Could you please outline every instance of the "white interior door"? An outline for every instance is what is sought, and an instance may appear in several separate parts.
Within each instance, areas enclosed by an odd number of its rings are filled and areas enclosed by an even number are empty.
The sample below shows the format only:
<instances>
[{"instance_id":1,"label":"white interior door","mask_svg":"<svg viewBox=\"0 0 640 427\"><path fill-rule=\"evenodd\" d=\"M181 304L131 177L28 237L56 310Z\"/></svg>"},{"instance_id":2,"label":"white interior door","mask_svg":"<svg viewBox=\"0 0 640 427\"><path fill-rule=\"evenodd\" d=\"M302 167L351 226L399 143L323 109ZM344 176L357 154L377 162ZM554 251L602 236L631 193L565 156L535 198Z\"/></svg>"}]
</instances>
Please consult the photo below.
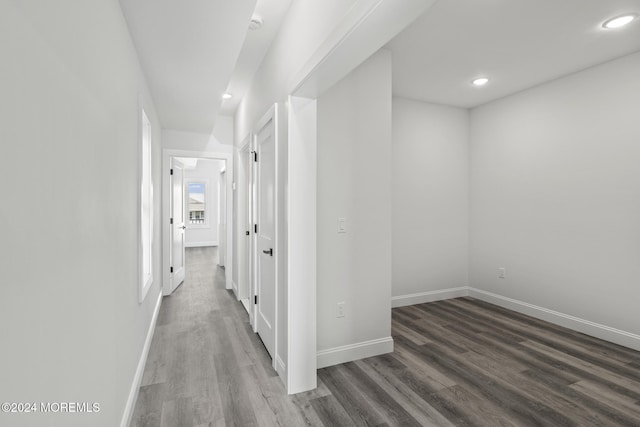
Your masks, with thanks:
<instances>
[{"instance_id":1,"label":"white interior door","mask_svg":"<svg viewBox=\"0 0 640 427\"><path fill-rule=\"evenodd\" d=\"M184 281L185 275L185 214L183 166L177 159L171 159L171 169L172 173L170 177L171 192L170 215L171 242L170 261L170 294Z\"/></svg>"},{"instance_id":2,"label":"white interior door","mask_svg":"<svg viewBox=\"0 0 640 427\"><path fill-rule=\"evenodd\" d=\"M275 172L275 135L274 122L271 118L260 130L257 134L257 229L257 308L256 329L271 356L274 356L276 307L276 268L275 238L276 234L275 221Z\"/></svg>"}]
</instances>

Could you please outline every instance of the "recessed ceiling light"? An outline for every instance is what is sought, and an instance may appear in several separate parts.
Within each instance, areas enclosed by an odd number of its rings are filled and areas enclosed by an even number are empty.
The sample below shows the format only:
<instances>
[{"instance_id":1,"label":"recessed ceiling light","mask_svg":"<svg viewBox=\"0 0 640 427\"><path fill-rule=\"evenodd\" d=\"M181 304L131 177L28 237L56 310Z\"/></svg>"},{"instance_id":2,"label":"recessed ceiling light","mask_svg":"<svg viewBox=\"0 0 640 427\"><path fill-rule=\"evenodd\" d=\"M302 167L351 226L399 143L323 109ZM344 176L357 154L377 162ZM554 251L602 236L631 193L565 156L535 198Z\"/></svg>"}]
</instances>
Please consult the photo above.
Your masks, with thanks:
<instances>
[{"instance_id":1,"label":"recessed ceiling light","mask_svg":"<svg viewBox=\"0 0 640 427\"><path fill-rule=\"evenodd\" d=\"M485 77L480 77L482 78L477 78L472 81L472 84L476 86L483 86L487 84L489 80L489 79Z\"/></svg>"},{"instance_id":2,"label":"recessed ceiling light","mask_svg":"<svg viewBox=\"0 0 640 427\"><path fill-rule=\"evenodd\" d=\"M249 25L249 30L255 30L259 29L263 25L263 21L262 17L256 14L254 14L251 18Z\"/></svg>"},{"instance_id":3,"label":"recessed ceiling light","mask_svg":"<svg viewBox=\"0 0 640 427\"><path fill-rule=\"evenodd\" d=\"M224 93L222 96L223 99L226 100L230 99L234 96L230 93Z\"/></svg>"},{"instance_id":4,"label":"recessed ceiling light","mask_svg":"<svg viewBox=\"0 0 640 427\"><path fill-rule=\"evenodd\" d=\"M622 27L628 24L634 20L637 16L637 14L629 14L610 19L604 22L602 26L607 29L614 29Z\"/></svg>"}]
</instances>

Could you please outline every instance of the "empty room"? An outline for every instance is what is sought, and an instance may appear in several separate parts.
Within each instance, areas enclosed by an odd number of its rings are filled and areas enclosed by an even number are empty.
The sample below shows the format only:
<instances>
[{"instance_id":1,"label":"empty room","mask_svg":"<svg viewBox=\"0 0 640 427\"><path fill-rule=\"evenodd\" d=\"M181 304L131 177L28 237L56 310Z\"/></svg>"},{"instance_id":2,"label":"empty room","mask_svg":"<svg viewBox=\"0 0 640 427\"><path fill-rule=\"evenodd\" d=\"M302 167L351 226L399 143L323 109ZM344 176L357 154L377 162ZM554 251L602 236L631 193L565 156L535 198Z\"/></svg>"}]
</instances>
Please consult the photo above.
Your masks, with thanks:
<instances>
[{"instance_id":1,"label":"empty room","mask_svg":"<svg viewBox=\"0 0 640 427\"><path fill-rule=\"evenodd\" d=\"M640 426L640 167L640 2L636 0L205 0L186 2L140 0L46 1L0 0L0 151L4 160L0 214L4 221L0 315L0 426L106 426Z\"/></svg>"}]
</instances>

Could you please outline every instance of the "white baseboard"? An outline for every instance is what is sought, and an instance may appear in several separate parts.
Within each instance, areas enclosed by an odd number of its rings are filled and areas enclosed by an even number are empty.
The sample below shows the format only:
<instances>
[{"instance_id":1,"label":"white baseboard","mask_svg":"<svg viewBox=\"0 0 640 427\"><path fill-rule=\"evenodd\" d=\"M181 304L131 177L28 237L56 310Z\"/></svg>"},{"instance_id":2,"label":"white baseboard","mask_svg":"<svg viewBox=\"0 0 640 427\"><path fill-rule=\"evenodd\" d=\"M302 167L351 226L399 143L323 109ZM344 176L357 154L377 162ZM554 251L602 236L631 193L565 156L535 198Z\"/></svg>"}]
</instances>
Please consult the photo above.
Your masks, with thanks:
<instances>
[{"instance_id":1,"label":"white baseboard","mask_svg":"<svg viewBox=\"0 0 640 427\"><path fill-rule=\"evenodd\" d=\"M216 246L220 245L218 241L203 241L201 242L185 242L185 247L205 247Z\"/></svg>"},{"instance_id":2,"label":"white baseboard","mask_svg":"<svg viewBox=\"0 0 640 427\"><path fill-rule=\"evenodd\" d=\"M247 298L243 299L240 300L240 301L247 313L248 315L250 311L250 306L249 299Z\"/></svg>"},{"instance_id":3,"label":"white baseboard","mask_svg":"<svg viewBox=\"0 0 640 427\"><path fill-rule=\"evenodd\" d=\"M126 427L130 424L137 399L150 347L155 329L156 323L162 300L163 294L160 292L154 311L142 351L139 359L138 364L132 383L129 395L121 421L121 427Z\"/></svg>"},{"instance_id":4,"label":"white baseboard","mask_svg":"<svg viewBox=\"0 0 640 427\"><path fill-rule=\"evenodd\" d=\"M232 289L237 299L238 299L238 285L232 279Z\"/></svg>"},{"instance_id":5,"label":"white baseboard","mask_svg":"<svg viewBox=\"0 0 640 427\"><path fill-rule=\"evenodd\" d=\"M394 343L392 337L387 337L348 345L328 349L317 352L317 369L335 365L378 355L393 352Z\"/></svg>"},{"instance_id":6,"label":"white baseboard","mask_svg":"<svg viewBox=\"0 0 640 427\"><path fill-rule=\"evenodd\" d=\"M279 354L276 358L276 370L280 377L286 385L287 374L286 376L286 366L284 362L280 357Z\"/></svg>"},{"instance_id":7,"label":"white baseboard","mask_svg":"<svg viewBox=\"0 0 640 427\"><path fill-rule=\"evenodd\" d=\"M392 308L425 303L461 297L468 296L469 294L469 287L465 286L463 287L451 288L439 290L416 293L412 294L402 295L392 297Z\"/></svg>"},{"instance_id":8,"label":"white baseboard","mask_svg":"<svg viewBox=\"0 0 640 427\"><path fill-rule=\"evenodd\" d=\"M503 296L482 290L470 287L468 296L490 303L552 323L592 336L636 350L640 351L640 336L629 332L624 331L566 314Z\"/></svg>"}]
</instances>

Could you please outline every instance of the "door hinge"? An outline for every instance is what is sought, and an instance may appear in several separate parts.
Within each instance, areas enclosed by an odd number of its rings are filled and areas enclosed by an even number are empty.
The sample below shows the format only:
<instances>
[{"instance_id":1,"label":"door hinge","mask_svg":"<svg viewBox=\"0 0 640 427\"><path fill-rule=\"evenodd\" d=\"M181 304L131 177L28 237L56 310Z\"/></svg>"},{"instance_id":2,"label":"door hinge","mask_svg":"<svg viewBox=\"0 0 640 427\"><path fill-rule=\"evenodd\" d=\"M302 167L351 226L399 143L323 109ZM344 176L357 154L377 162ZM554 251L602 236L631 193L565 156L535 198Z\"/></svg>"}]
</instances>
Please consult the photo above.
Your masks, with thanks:
<instances>
[{"instance_id":1,"label":"door hinge","mask_svg":"<svg viewBox=\"0 0 640 427\"><path fill-rule=\"evenodd\" d=\"M174 222L173 218L170 218L170 224L173 224Z\"/></svg>"},{"instance_id":2,"label":"door hinge","mask_svg":"<svg viewBox=\"0 0 640 427\"><path fill-rule=\"evenodd\" d=\"M254 159L254 162L257 162L258 160L258 155L257 151L252 151Z\"/></svg>"},{"instance_id":3,"label":"door hinge","mask_svg":"<svg viewBox=\"0 0 640 427\"><path fill-rule=\"evenodd\" d=\"M254 297L254 304L257 304L258 302L258 297L256 294Z\"/></svg>"},{"instance_id":4,"label":"door hinge","mask_svg":"<svg viewBox=\"0 0 640 427\"><path fill-rule=\"evenodd\" d=\"M173 175L174 171L173 169L170 169L170 175Z\"/></svg>"},{"instance_id":5,"label":"door hinge","mask_svg":"<svg viewBox=\"0 0 640 427\"><path fill-rule=\"evenodd\" d=\"M170 267L170 273L173 273L174 272L174 268L172 267Z\"/></svg>"},{"instance_id":6,"label":"door hinge","mask_svg":"<svg viewBox=\"0 0 640 427\"><path fill-rule=\"evenodd\" d=\"M256 223L254 226L254 233L257 234L258 232L258 226Z\"/></svg>"}]
</instances>

